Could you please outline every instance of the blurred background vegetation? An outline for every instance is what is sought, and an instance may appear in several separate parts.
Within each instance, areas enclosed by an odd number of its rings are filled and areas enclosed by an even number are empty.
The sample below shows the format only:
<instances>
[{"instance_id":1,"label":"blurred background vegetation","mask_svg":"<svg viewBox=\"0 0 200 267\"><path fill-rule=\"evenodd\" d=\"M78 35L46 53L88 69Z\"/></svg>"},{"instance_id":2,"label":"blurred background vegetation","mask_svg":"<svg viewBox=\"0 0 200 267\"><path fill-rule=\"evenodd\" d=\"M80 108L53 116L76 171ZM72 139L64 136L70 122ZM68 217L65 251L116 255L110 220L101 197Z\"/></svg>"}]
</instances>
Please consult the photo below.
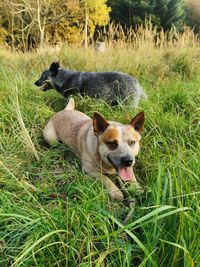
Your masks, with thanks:
<instances>
[{"instance_id":1,"label":"blurred background vegetation","mask_svg":"<svg viewBox=\"0 0 200 267\"><path fill-rule=\"evenodd\" d=\"M108 0L64 0L2 0L0 3L0 44L6 46L25 52L31 49L42 47L46 45L59 45L62 43L73 45L93 45L98 41L107 41L107 43L118 40L131 41L136 41L138 35L144 34L141 29L149 30L149 25L154 32L153 36L155 45L163 45L159 40L163 33L167 41L176 42L177 34L182 34L190 28L193 33L199 34L200 26L200 0Z\"/></svg>"}]
</instances>

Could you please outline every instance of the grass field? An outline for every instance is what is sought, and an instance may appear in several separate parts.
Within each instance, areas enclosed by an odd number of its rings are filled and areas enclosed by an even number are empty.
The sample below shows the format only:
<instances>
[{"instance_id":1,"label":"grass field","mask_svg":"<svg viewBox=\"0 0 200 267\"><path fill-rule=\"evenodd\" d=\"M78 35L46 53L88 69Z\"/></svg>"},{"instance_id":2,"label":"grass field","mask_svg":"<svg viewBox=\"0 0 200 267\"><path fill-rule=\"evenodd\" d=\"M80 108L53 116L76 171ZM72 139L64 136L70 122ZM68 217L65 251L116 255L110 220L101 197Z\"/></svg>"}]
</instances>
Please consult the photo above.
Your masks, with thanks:
<instances>
[{"instance_id":1,"label":"grass field","mask_svg":"<svg viewBox=\"0 0 200 267\"><path fill-rule=\"evenodd\" d=\"M200 266L200 153L199 139L200 133L200 50L196 48L149 49L144 47L135 51L128 47L111 49L102 54L96 54L94 50L86 50L64 47L59 52L49 48L35 53L11 53L2 49L0 53L0 171L0 266L41 266L67 266L71 267L102 266L130 267L135 266L185 266ZM100 112L108 119L127 123L139 110L144 110L146 115L145 130L142 140L141 151L137 159L135 170L137 178L145 189L145 194L136 197L135 212L126 225L122 222L130 210L126 204L113 201L99 182L81 172L80 159L75 156L69 148L61 144L50 149L43 140L42 131L47 120L56 112L65 107L67 100L53 90L46 93L39 91L34 85L40 74L53 60L59 60L61 65L77 70L96 71L119 70L135 76L147 92L149 99L141 101L138 108L120 105L113 108L101 101L75 96L77 108L90 116L96 111Z\"/></svg>"}]
</instances>

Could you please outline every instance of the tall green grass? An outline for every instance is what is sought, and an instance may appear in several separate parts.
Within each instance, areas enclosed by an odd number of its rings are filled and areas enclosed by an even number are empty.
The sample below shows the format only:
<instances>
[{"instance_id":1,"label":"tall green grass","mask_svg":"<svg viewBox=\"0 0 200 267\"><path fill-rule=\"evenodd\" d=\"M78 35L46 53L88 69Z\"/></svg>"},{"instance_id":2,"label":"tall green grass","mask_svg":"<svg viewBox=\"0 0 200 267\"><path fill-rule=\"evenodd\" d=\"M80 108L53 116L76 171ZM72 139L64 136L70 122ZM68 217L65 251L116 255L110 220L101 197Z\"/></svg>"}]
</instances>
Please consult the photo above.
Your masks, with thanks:
<instances>
[{"instance_id":1,"label":"tall green grass","mask_svg":"<svg viewBox=\"0 0 200 267\"><path fill-rule=\"evenodd\" d=\"M199 145L200 61L198 48L166 49L148 49L144 47L136 51L129 47L109 49L104 54L96 54L94 50L87 50L63 47L59 52L51 49L34 53L11 53L4 50L0 51L0 152L0 262L0 266L67 266L71 267L100 266L186 266L200 266L200 195L200 175L199 164L200 152ZM120 203L113 201L98 181L82 173L80 159L67 147L61 144L51 149L43 141L42 130L50 117L66 105L67 100L52 90L46 93L39 91L33 84L40 75L41 71L48 67L53 60L59 60L61 65L77 70L94 71L103 71L116 70L126 72L138 78L150 98L141 102L138 108L120 105L112 108L101 100L96 101L87 97L75 96L77 108L90 116L96 111L101 112L107 119L128 123L138 111L144 110L146 114L145 131L142 138L141 151L138 157L135 168L136 175L146 192L141 196L136 196L136 205L134 213L125 226L123 222L130 209L126 202Z\"/></svg>"}]
</instances>

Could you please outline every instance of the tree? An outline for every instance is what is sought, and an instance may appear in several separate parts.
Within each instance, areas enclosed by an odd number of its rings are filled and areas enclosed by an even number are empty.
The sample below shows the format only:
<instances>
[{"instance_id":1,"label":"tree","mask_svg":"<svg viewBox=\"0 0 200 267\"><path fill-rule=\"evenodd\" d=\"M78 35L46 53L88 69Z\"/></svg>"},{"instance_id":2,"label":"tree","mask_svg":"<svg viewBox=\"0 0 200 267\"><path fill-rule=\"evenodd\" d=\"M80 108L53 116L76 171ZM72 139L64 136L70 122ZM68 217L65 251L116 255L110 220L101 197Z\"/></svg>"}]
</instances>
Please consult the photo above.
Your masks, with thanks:
<instances>
[{"instance_id":1,"label":"tree","mask_svg":"<svg viewBox=\"0 0 200 267\"><path fill-rule=\"evenodd\" d=\"M196 32L199 32L200 30L200 1L198 0L187 0L186 3L186 14L187 22L190 26L194 27Z\"/></svg>"},{"instance_id":2,"label":"tree","mask_svg":"<svg viewBox=\"0 0 200 267\"><path fill-rule=\"evenodd\" d=\"M185 19L185 11L184 0L163 0L161 5L161 1L156 0L155 3L154 10L154 14L158 17L160 18L160 23L164 30L169 30L173 24L177 29L181 29L184 23Z\"/></svg>"},{"instance_id":3,"label":"tree","mask_svg":"<svg viewBox=\"0 0 200 267\"><path fill-rule=\"evenodd\" d=\"M94 32L97 25L106 25L109 20L109 15L110 9L106 4L106 0L26 0L2 0L0 3L0 18L2 18L2 27L5 31L7 35L7 41L13 48L16 47L24 51L28 49L30 40L33 40L37 46L43 47L46 42L56 43L62 41L82 43L83 39L83 28L85 28L85 40L87 45L88 37L93 38ZM3 38L4 31L1 30L0 34Z\"/></svg>"},{"instance_id":4,"label":"tree","mask_svg":"<svg viewBox=\"0 0 200 267\"><path fill-rule=\"evenodd\" d=\"M93 38L94 32L97 25L100 26L104 26L108 24L109 18L109 12L112 10L106 4L107 1L105 0L84 0L80 1L82 13L82 19L84 22L84 39L85 47L87 47L88 39L88 31L89 33L90 38Z\"/></svg>"},{"instance_id":5,"label":"tree","mask_svg":"<svg viewBox=\"0 0 200 267\"><path fill-rule=\"evenodd\" d=\"M111 7L111 19L123 25L127 25L128 26L141 24L145 19L145 15L153 13L151 12L152 8L150 2L147 0L142 0L144 1L138 0L133 1L131 0L110 0L109 3Z\"/></svg>"},{"instance_id":6,"label":"tree","mask_svg":"<svg viewBox=\"0 0 200 267\"><path fill-rule=\"evenodd\" d=\"M110 0L109 3L112 9L111 15L111 19L124 25L130 26L131 25L136 25L144 23L145 18L151 17L152 24L163 27L165 31L166 30L170 29L172 25L174 25L179 28L181 28L185 16L184 11L184 1L182 0L124 0Z\"/></svg>"},{"instance_id":7,"label":"tree","mask_svg":"<svg viewBox=\"0 0 200 267\"><path fill-rule=\"evenodd\" d=\"M12 46L15 44L17 39L22 43L23 50L26 50L28 45L27 44L30 35L34 35L36 40L39 44L40 47L44 46L45 38L45 32L48 25L54 23L59 20L63 17L69 15L68 10L65 12L63 11L66 6L65 2L57 0L35 0L4 0L1 4L3 6L3 10L0 12L6 12L7 16L7 21L6 25L12 41Z\"/></svg>"}]
</instances>

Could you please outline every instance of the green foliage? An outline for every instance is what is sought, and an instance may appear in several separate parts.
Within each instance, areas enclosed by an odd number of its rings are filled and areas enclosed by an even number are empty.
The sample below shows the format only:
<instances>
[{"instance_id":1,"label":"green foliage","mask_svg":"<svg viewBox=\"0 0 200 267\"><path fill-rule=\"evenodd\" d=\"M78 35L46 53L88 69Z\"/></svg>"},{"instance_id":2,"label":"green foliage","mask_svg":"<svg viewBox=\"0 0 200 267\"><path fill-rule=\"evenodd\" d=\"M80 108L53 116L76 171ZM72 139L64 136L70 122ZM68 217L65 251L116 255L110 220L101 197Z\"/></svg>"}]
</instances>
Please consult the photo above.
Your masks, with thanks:
<instances>
[{"instance_id":1,"label":"green foliage","mask_svg":"<svg viewBox=\"0 0 200 267\"><path fill-rule=\"evenodd\" d=\"M199 49L171 49L162 50L143 46L136 50L126 47L116 47L98 55L93 49L88 50L65 47L59 52L46 47L42 52L32 53L9 53L4 50L0 50L0 152L0 267L15 266L50 266L69 266L73 267L94 266L110 266L114 267L125 266L200 266L199 246L200 242L200 201L199 136L200 66L198 57ZM88 97L75 96L76 107L91 117L94 111L100 111L106 118L126 123L140 110L144 110L146 115L145 128L141 144L141 150L135 166L135 174L145 190L144 196L136 196L136 210L126 225L122 222L130 210L125 203L118 203L110 199L100 182L82 173L80 159L67 147L62 144L51 148L46 145L41 132L49 118L56 112L65 107L67 100L53 90L45 93L40 91L34 86L34 82L45 68L55 59L59 60L61 65L72 69L90 71L104 71L113 70L124 71L138 78L150 98L142 101L136 110L131 106L120 105L114 108L100 100L97 101ZM186 65L193 59L193 67L198 71L187 76Z\"/></svg>"},{"instance_id":2,"label":"green foliage","mask_svg":"<svg viewBox=\"0 0 200 267\"><path fill-rule=\"evenodd\" d=\"M173 63L172 61L171 67L170 65L172 71L181 75L185 77L186 77L190 78L196 71L193 64L192 60L187 57L188 56L183 54L174 58Z\"/></svg>"},{"instance_id":3,"label":"green foliage","mask_svg":"<svg viewBox=\"0 0 200 267\"><path fill-rule=\"evenodd\" d=\"M132 25L136 26L136 25L144 23L146 18L151 18L152 23L160 28L160 26L165 30L169 30L173 24L179 29L183 26L185 13L184 6L184 0L161 0L163 1L155 0L139 0L135 1L129 0L110 0L109 3L112 9L111 18L115 21L128 26Z\"/></svg>"},{"instance_id":4,"label":"green foliage","mask_svg":"<svg viewBox=\"0 0 200 267\"><path fill-rule=\"evenodd\" d=\"M196 32L199 32L200 28L200 1L198 0L187 0L186 3L186 10L187 22L190 26L194 27Z\"/></svg>"},{"instance_id":5,"label":"green foliage","mask_svg":"<svg viewBox=\"0 0 200 267\"><path fill-rule=\"evenodd\" d=\"M144 1L139 0L135 1L128 0L122 1L124 0L110 0L109 3L111 7L111 19L122 24L122 25L126 25L128 26L141 24L144 22L145 18L146 15L151 14L152 7L151 6L151 2L150 4L148 0Z\"/></svg>"},{"instance_id":6,"label":"green foliage","mask_svg":"<svg viewBox=\"0 0 200 267\"><path fill-rule=\"evenodd\" d=\"M184 26L185 12L185 5L184 0L169 0L167 4L166 12L161 12L161 13L157 15L160 16L161 22L162 27L165 29L170 29L173 24L177 29L182 29L183 24ZM156 11L157 6L160 5L160 1L157 1L157 5L155 8Z\"/></svg>"}]
</instances>

